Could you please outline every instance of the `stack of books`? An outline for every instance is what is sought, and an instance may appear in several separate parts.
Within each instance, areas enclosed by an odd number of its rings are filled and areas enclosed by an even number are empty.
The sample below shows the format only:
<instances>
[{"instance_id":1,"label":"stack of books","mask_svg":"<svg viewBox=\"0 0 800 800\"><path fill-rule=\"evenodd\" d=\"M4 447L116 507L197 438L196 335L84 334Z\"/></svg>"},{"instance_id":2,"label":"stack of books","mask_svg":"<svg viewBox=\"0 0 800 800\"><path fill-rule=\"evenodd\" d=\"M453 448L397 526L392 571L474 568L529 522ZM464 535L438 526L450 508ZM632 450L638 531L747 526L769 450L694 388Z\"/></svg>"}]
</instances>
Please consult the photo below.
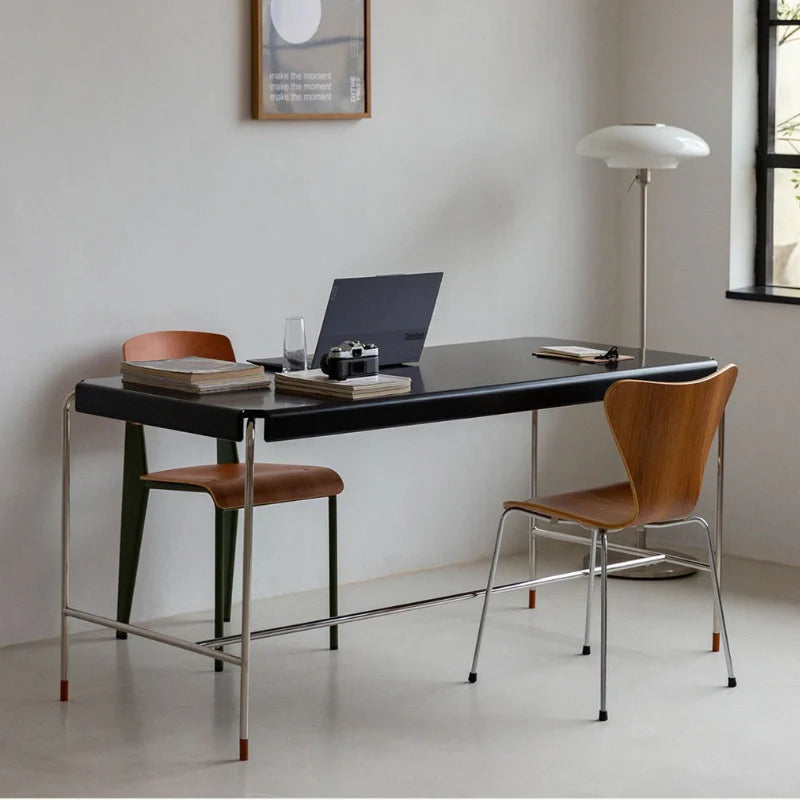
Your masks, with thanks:
<instances>
[{"instance_id":1,"label":"stack of books","mask_svg":"<svg viewBox=\"0 0 800 800\"><path fill-rule=\"evenodd\" d=\"M262 388L269 388L269 379L261 366L200 357L191 356L182 358L150 361L122 361L120 370L125 386L137 386L152 387L199 395L226 391Z\"/></svg>"},{"instance_id":2,"label":"stack of books","mask_svg":"<svg viewBox=\"0 0 800 800\"><path fill-rule=\"evenodd\" d=\"M282 392L324 399L344 399L349 400L405 394L411 391L411 377L382 374L352 378L340 381L331 379L319 369L275 374L275 389Z\"/></svg>"}]
</instances>

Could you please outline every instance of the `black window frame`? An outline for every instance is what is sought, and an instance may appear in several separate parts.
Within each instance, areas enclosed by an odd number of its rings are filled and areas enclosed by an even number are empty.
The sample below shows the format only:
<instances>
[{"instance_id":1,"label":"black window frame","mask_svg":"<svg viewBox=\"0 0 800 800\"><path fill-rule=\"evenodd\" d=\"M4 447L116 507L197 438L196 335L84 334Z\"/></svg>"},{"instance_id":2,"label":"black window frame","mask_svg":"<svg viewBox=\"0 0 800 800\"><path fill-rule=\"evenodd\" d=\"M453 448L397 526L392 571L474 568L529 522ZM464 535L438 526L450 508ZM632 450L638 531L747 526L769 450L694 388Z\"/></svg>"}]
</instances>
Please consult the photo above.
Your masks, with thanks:
<instances>
[{"instance_id":1,"label":"black window frame","mask_svg":"<svg viewBox=\"0 0 800 800\"><path fill-rule=\"evenodd\" d=\"M775 97L776 93L778 32L781 27L800 27L800 19L777 19L778 0L757 0L757 74L758 78L756 167L756 226L754 272L754 286L728 291L726 296L741 299L774 301L800 304L800 287L780 287L772 284L774 191L774 170L779 169L800 169L800 155L774 153L775 135Z\"/></svg>"},{"instance_id":2,"label":"black window frame","mask_svg":"<svg viewBox=\"0 0 800 800\"><path fill-rule=\"evenodd\" d=\"M758 0L758 137L756 157L756 239L755 282L757 286L772 286L772 237L774 190L774 170L783 168L800 169L800 155L774 153L775 129L775 103L777 60L777 36L779 28L789 26L800 27L800 19L782 20L777 19L777 0Z\"/></svg>"}]
</instances>

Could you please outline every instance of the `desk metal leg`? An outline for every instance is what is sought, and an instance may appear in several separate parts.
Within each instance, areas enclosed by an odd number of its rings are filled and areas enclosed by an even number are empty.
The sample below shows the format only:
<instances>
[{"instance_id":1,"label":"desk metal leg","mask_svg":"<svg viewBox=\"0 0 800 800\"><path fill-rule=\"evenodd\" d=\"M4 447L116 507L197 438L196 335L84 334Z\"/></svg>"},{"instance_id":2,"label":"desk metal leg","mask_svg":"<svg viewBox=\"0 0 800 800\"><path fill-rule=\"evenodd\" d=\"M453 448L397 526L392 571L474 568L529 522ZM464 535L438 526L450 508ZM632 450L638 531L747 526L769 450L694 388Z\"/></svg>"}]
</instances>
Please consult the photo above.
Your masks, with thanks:
<instances>
[{"instance_id":1,"label":"desk metal leg","mask_svg":"<svg viewBox=\"0 0 800 800\"><path fill-rule=\"evenodd\" d=\"M252 555L253 533L254 473L254 452L255 448L254 435L255 423L253 419L248 419L245 436L244 534L243 539L242 615L241 630L240 699L240 741L239 754L240 760L248 760L248 727L250 643L251 622L250 617Z\"/></svg>"},{"instance_id":2,"label":"desk metal leg","mask_svg":"<svg viewBox=\"0 0 800 800\"><path fill-rule=\"evenodd\" d=\"M714 537L714 551L712 555L716 569L717 581L721 582L721 551L723 520L724 457L725 421L724 411L717 432L717 442L718 446L717 463L716 507ZM720 648L720 620L717 603L715 601L713 610L712 652L718 652Z\"/></svg>"},{"instance_id":3,"label":"desk metal leg","mask_svg":"<svg viewBox=\"0 0 800 800\"><path fill-rule=\"evenodd\" d=\"M68 675L69 657L68 648L69 626L67 611L69 603L69 557L70 535L70 410L75 396L73 391L66 398L63 405L62 418L62 537L61 558L61 632L60 701L67 701L69 697L69 686Z\"/></svg>"},{"instance_id":4,"label":"desk metal leg","mask_svg":"<svg viewBox=\"0 0 800 800\"><path fill-rule=\"evenodd\" d=\"M538 410L531 410L531 460L530 483L531 498L536 497L538 488ZM531 517L529 521L529 576L531 580L536 579L536 542L535 529L536 525L535 518ZM528 596L528 609L534 609L536 605L536 589L530 589Z\"/></svg>"}]
</instances>

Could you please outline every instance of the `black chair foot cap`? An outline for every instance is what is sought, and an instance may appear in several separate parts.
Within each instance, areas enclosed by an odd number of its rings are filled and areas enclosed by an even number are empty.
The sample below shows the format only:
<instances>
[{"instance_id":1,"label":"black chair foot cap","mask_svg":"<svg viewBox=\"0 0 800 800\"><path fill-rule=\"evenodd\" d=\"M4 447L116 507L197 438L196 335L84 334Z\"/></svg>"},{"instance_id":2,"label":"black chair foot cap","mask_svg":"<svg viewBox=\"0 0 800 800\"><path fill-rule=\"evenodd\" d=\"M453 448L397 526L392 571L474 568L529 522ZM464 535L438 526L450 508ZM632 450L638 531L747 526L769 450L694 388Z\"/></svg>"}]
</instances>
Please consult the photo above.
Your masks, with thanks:
<instances>
[{"instance_id":1,"label":"black chair foot cap","mask_svg":"<svg viewBox=\"0 0 800 800\"><path fill-rule=\"evenodd\" d=\"M607 721L608 717L608 715L607 711L603 710L602 709L599 713L598 721Z\"/></svg>"},{"instance_id":2,"label":"black chair foot cap","mask_svg":"<svg viewBox=\"0 0 800 800\"><path fill-rule=\"evenodd\" d=\"M475 683L477 680L477 673L475 672L470 672L468 677L468 681L471 683Z\"/></svg>"},{"instance_id":3,"label":"black chair foot cap","mask_svg":"<svg viewBox=\"0 0 800 800\"><path fill-rule=\"evenodd\" d=\"M117 630L119 631L116 631L116 639L121 640L127 640L128 636L127 632L121 631Z\"/></svg>"},{"instance_id":4,"label":"black chair foot cap","mask_svg":"<svg viewBox=\"0 0 800 800\"><path fill-rule=\"evenodd\" d=\"M591 649L589 645L584 645L582 649L582 655L588 655L591 653Z\"/></svg>"},{"instance_id":5,"label":"black chair foot cap","mask_svg":"<svg viewBox=\"0 0 800 800\"><path fill-rule=\"evenodd\" d=\"M215 660L214 665L215 672L222 672L223 670L223 662L221 661Z\"/></svg>"},{"instance_id":6,"label":"black chair foot cap","mask_svg":"<svg viewBox=\"0 0 800 800\"><path fill-rule=\"evenodd\" d=\"M728 680L728 687L732 688L737 686L737 681L735 677L729 677Z\"/></svg>"}]
</instances>

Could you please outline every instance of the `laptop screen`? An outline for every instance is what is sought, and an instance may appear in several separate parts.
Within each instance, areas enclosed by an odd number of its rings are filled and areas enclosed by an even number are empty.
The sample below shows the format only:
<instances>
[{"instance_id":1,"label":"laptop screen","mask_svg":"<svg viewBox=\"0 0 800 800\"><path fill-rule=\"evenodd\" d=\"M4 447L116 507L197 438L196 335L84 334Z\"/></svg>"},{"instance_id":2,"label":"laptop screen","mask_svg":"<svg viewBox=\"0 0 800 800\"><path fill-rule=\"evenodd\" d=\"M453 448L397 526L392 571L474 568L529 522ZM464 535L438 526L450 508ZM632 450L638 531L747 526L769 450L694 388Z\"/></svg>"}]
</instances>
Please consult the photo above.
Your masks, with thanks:
<instances>
[{"instance_id":1,"label":"laptop screen","mask_svg":"<svg viewBox=\"0 0 800 800\"><path fill-rule=\"evenodd\" d=\"M311 365L314 369L319 368L320 359L330 348L348 340L358 340L366 344L373 343L379 347L379 363L381 367L418 361L421 355L443 276L442 272L429 273L400 274L340 279L334 281Z\"/></svg>"}]
</instances>

